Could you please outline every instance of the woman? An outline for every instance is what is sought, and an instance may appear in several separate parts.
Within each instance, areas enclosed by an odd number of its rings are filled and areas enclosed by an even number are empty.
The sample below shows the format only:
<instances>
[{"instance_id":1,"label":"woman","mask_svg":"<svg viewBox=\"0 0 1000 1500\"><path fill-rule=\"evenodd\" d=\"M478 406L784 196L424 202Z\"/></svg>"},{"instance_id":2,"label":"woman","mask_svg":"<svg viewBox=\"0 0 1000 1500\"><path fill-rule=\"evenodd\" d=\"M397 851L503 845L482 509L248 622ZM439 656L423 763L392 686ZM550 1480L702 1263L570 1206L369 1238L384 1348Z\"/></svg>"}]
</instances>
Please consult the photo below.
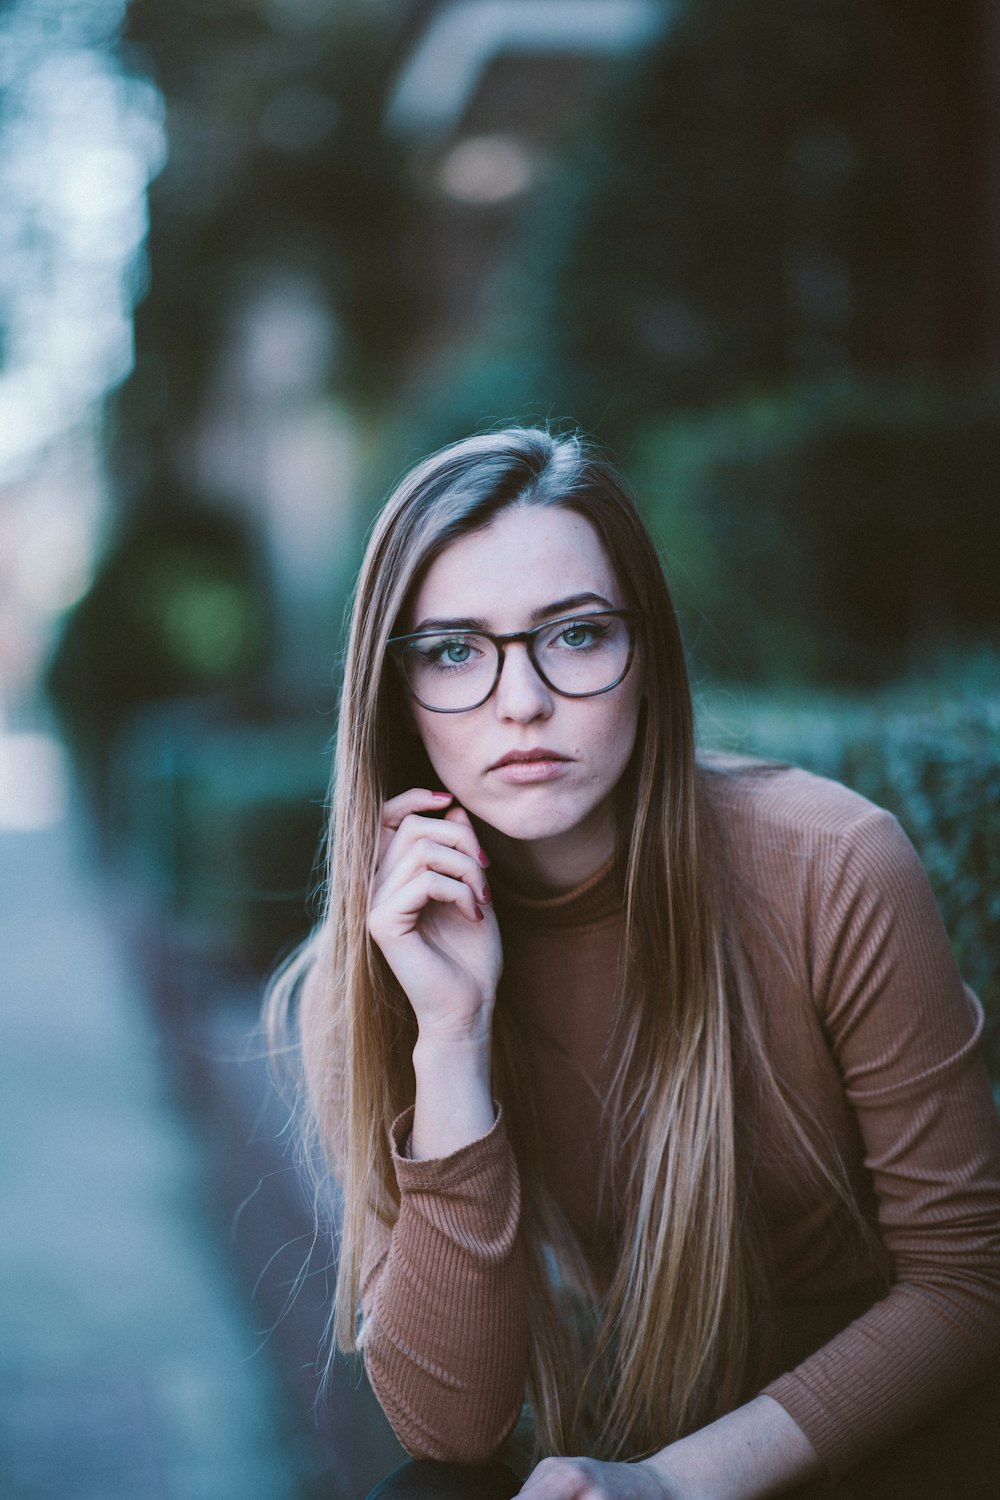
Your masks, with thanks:
<instances>
[{"instance_id":1,"label":"woman","mask_svg":"<svg viewBox=\"0 0 1000 1500\"><path fill-rule=\"evenodd\" d=\"M988 1468L1000 1343L1000 1131L976 1047L982 1012L960 982L924 874L894 819L844 788L788 767L695 759L690 698L679 632L655 551L615 472L576 438L516 428L462 442L423 462L398 487L374 526L354 600L336 752L326 917L271 996L273 1025L301 983L300 1029L308 1102L344 1201L335 1328L341 1348L362 1347L372 1385L404 1446L419 1462L404 1467L379 1494L742 1499L816 1486L859 1497L994 1496L1000 1470ZM536 1445L531 1474L511 1440L526 1398Z\"/></svg>"}]
</instances>

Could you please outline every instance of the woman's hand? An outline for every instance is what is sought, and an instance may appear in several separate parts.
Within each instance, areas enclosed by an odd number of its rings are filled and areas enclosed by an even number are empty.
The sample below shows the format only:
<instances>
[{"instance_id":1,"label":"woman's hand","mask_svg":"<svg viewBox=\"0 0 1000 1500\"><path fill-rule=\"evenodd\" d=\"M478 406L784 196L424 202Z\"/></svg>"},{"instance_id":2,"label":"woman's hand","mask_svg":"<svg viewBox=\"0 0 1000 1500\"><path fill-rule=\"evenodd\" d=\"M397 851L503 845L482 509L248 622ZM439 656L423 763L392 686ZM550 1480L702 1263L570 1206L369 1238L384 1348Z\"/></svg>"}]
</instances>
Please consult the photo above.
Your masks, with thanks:
<instances>
[{"instance_id":1,"label":"woman's hand","mask_svg":"<svg viewBox=\"0 0 1000 1500\"><path fill-rule=\"evenodd\" d=\"M550 1458L539 1462L518 1494L528 1500L671 1500L681 1492L669 1489L663 1478L649 1462L610 1463L584 1458Z\"/></svg>"},{"instance_id":2,"label":"woman's hand","mask_svg":"<svg viewBox=\"0 0 1000 1500\"><path fill-rule=\"evenodd\" d=\"M495 1119L490 1088L493 1005L502 964L500 935L484 873L486 860L467 813L446 795L415 788L388 801L383 808L380 854L369 907L368 928L410 1001L418 1023L418 1038L413 1055L416 1095L409 1153L414 1158L443 1157L487 1133ZM443 820L421 815L447 806Z\"/></svg>"},{"instance_id":3,"label":"woman's hand","mask_svg":"<svg viewBox=\"0 0 1000 1500\"><path fill-rule=\"evenodd\" d=\"M458 805L449 806L442 819L424 815L448 806L449 795L414 788L384 803L379 861L373 885L367 927L400 983L416 1015L422 1044L438 1045L453 1042L488 1041L496 988L502 965L501 941L484 871L486 859L467 813Z\"/></svg>"}]
</instances>

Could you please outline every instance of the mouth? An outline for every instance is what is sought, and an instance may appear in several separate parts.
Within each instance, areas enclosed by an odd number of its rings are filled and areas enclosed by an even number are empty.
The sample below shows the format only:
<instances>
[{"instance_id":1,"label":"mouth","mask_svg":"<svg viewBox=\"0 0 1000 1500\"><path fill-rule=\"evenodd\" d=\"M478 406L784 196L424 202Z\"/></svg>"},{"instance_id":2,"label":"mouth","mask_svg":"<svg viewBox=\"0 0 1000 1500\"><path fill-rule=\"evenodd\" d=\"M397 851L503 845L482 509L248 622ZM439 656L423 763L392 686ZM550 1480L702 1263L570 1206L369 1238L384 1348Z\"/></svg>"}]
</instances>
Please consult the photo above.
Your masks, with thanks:
<instances>
[{"instance_id":1,"label":"mouth","mask_svg":"<svg viewBox=\"0 0 1000 1500\"><path fill-rule=\"evenodd\" d=\"M521 751L516 750L508 752L487 769L495 770L505 766L538 763L566 762L569 758L553 750L543 747L538 747L533 749Z\"/></svg>"},{"instance_id":2,"label":"mouth","mask_svg":"<svg viewBox=\"0 0 1000 1500\"><path fill-rule=\"evenodd\" d=\"M530 750L509 752L490 767L488 774L496 778L497 782L513 786L527 786L559 780L569 774L567 768L570 763L570 758L544 747L537 747Z\"/></svg>"}]
</instances>

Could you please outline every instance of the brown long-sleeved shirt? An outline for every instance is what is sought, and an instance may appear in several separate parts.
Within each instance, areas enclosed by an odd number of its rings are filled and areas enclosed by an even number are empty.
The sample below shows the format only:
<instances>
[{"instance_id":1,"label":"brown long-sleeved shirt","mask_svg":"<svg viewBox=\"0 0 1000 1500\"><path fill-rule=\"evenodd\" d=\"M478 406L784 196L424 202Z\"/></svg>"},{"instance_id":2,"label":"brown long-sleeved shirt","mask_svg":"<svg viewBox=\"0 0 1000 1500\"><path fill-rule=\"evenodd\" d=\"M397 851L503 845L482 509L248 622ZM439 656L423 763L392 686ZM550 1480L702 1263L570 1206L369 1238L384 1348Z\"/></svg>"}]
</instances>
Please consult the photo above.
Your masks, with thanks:
<instances>
[{"instance_id":1,"label":"brown long-sleeved shirt","mask_svg":"<svg viewBox=\"0 0 1000 1500\"><path fill-rule=\"evenodd\" d=\"M741 899L744 943L758 976L779 1072L819 1118L847 1167L862 1207L874 1212L888 1261L891 1290L869 1307L834 1195L792 1193L780 1166L784 1146L762 1127L762 1195L773 1255L775 1308L786 1351L765 1391L789 1411L836 1478L926 1420L1000 1363L1000 1127L977 1047L982 1011L960 980L926 877L894 818L838 785L793 769L705 773ZM526 1334L519 1239L519 1176L502 1115L487 1135L441 1160L407 1160L408 1111L392 1127L401 1209L393 1231L373 1224L364 1277L365 1358L372 1383L403 1445L416 1455L479 1462L499 1448L518 1416L524 1393ZM597 1193L603 1139L599 1104L621 925L620 877L612 863L575 891L545 900L505 892L497 899L506 959L498 1004L510 1006L535 1038L532 1060L547 1180L599 1267L615 1254L616 1228Z\"/></svg>"}]
</instances>

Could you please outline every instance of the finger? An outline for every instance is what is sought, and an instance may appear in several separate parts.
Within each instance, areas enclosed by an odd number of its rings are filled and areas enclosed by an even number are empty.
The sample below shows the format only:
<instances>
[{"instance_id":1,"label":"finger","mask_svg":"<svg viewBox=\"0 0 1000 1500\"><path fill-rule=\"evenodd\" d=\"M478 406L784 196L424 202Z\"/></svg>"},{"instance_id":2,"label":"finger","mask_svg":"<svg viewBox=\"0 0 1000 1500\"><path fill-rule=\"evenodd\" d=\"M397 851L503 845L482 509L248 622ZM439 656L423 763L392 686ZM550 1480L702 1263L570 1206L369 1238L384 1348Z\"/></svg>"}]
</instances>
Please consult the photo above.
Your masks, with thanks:
<instances>
[{"instance_id":1,"label":"finger","mask_svg":"<svg viewBox=\"0 0 1000 1500\"><path fill-rule=\"evenodd\" d=\"M423 788L412 788L386 801L382 808L382 826L394 830L398 828L404 817L411 813L446 807L453 801L452 793L431 791Z\"/></svg>"},{"instance_id":2,"label":"finger","mask_svg":"<svg viewBox=\"0 0 1000 1500\"><path fill-rule=\"evenodd\" d=\"M454 803L447 810L440 821L468 829L476 843L476 856L480 864L485 868L490 865L491 861L481 843L475 826L467 810L460 803Z\"/></svg>"},{"instance_id":3,"label":"finger","mask_svg":"<svg viewBox=\"0 0 1000 1500\"><path fill-rule=\"evenodd\" d=\"M384 845L380 852L379 869L388 868L402 858L413 845L422 840L429 840L441 845L462 850L483 867L489 861L480 847L475 831L469 822L429 818L418 813L405 814L395 832L383 829Z\"/></svg>"},{"instance_id":4,"label":"finger","mask_svg":"<svg viewBox=\"0 0 1000 1500\"><path fill-rule=\"evenodd\" d=\"M470 923L483 921L483 914L465 883L432 871L424 871L394 893L390 899L373 904L369 916L369 931L377 943L411 933L420 916L431 903L454 906Z\"/></svg>"},{"instance_id":5,"label":"finger","mask_svg":"<svg viewBox=\"0 0 1000 1500\"><path fill-rule=\"evenodd\" d=\"M468 828L476 838L479 851L480 862L485 866L491 862L479 843L473 822L468 812L461 804L453 803L444 814L442 821L454 824Z\"/></svg>"},{"instance_id":6,"label":"finger","mask_svg":"<svg viewBox=\"0 0 1000 1500\"><path fill-rule=\"evenodd\" d=\"M446 808L453 799L452 794L443 791L437 792L424 788L413 788L385 802L382 807L380 834L379 861L384 856L386 849L405 818L411 814Z\"/></svg>"},{"instance_id":7,"label":"finger","mask_svg":"<svg viewBox=\"0 0 1000 1500\"><path fill-rule=\"evenodd\" d=\"M461 848L446 845L431 837L422 837L402 850L395 859L387 860L377 873L374 888L377 894L389 897L423 870L432 870L465 882L477 901L489 903L491 897L480 861Z\"/></svg>"}]
</instances>

